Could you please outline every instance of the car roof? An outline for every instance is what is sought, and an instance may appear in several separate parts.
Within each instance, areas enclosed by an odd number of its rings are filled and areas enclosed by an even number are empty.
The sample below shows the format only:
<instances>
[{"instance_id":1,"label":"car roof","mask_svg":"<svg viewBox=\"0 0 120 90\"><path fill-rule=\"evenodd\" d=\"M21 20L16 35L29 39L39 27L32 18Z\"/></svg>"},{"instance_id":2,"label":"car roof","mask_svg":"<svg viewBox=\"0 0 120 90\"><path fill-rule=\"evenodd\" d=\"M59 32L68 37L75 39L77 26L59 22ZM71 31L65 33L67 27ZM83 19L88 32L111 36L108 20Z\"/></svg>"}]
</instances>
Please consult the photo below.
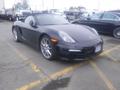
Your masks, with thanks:
<instances>
[{"instance_id":1,"label":"car roof","mask_svg":"<svg viewBox=\"0 0 120 90\"><path fill-rule=\"evenodd\" d=\"M57 15L59 14L52 13L40 12L38 13L33 13L29 14L32 16L41 15Z\"/></svg>"},{"instance_id":2,"label":"car roof","mask_svg":"<svg viewBox=\"0 0 120 90\"><path fill-rule=\"evenodd\" d=\"M114 14L120 17L120 12L118 11L105 11L105 13L109 13Z\"/></svg>"},{"instance_id":3,"label":"car roof","mask_svg":"<svg viewBox=\"0 0 120 90\"><path fill-rule=\"evenodd\" d=\"M112 10L110 11L108 12L116 12L120 13L120 10Z\"/></svg>"}]
</instances>

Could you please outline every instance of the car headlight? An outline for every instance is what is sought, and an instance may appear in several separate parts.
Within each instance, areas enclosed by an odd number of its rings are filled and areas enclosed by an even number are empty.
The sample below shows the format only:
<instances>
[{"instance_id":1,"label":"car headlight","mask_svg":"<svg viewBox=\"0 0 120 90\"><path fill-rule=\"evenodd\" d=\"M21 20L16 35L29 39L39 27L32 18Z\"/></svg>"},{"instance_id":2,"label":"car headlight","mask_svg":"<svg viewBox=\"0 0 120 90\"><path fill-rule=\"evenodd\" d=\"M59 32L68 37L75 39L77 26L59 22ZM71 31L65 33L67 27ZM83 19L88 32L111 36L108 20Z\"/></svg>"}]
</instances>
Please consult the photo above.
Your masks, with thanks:
<instances>
[{"instance_id":1,"label":"car headlight","mask_svg":"<svg viewBox=\"0 0 120 90\"><path fill-rule=\"evenodd\" d=\"M61 32L60 30L59 35L63 40L64 41L68 43L75 43L75 40L66 33L62 31Z\"/></svg>"}]
</instances>

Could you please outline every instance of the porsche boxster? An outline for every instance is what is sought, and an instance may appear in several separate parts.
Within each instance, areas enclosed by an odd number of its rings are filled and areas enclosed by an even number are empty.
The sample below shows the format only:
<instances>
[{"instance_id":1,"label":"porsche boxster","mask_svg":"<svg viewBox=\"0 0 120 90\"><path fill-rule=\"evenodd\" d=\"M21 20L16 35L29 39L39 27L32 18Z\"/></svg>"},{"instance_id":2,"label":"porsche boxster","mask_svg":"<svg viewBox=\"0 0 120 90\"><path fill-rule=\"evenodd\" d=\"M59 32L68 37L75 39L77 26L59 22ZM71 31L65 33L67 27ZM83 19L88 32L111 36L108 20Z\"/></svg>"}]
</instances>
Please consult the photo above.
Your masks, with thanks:
<instances>
[{"instance_id":1,"label":"porsche boxster","mask_svg":"<svg viewBox=\"0 0 120 90\"><path fill-rule=\"evenodd\" d=\"M103 41L102 39L96 31L96 30L90 27L83 25L75 25L70 23L63 17L59 15L51 14L33 14L29 16L23 21L15 21L12 27L12 33L15 41L18 42L25 42L29 44L38 48L41 52L44 58L49 59L47 60L52 60L59 57L63 57L75 59L76 58L83 58L100 54L102 52L103 48Z\"/></svg>"}]
</instances>

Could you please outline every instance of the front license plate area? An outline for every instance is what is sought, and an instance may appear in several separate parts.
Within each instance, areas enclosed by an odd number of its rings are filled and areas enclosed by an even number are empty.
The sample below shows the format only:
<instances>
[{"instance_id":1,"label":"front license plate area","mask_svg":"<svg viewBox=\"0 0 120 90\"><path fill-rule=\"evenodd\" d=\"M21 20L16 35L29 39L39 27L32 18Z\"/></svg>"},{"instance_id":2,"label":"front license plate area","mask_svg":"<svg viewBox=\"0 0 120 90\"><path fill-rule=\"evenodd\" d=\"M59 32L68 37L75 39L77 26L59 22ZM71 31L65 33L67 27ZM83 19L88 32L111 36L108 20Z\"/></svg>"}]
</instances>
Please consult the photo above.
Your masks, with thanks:
<instances>
[{"instance_id":1,"label":"front license plate area","mask_svg":"<svg viewBox=\"0 0 120 90\"><path fill-rule=\"evenodd\" d=\"M102 50L100 49L102 48L101 45L97 45L95 49L95 53L96 53Z\"/></svg>"}]
</instances>

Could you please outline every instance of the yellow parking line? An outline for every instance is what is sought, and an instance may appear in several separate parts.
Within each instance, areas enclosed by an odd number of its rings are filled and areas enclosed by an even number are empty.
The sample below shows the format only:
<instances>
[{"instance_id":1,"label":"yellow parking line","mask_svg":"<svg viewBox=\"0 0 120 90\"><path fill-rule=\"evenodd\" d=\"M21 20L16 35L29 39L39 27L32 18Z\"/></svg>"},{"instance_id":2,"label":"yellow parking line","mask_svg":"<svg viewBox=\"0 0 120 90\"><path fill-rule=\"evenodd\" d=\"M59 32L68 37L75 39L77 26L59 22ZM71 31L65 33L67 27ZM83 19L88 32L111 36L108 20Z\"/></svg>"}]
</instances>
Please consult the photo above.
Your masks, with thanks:
<instances>
[{"instance_id":1,"label":"yellow parking line","mask_svg":"<svg viewBox=\"0 0 120 90\"><path fill-rule=\"evenodd\" d=\"M90 61L90 63L95 70L99 75L100 77L105 83L109 89L110 90L116 90L116 89L113 85L112 83L106 76L100 69L96 64L94 61Z\"/></svg>"},{"instance_id":2,"label":"yellow parking line","mask_svg":"<svg viewBox=\"0 0 120 90\"><path fill-rule=\"evenodd\" d=\"M104 55L109 53L116 49L120 48L120 45L117 46L105 51L99 55Z\"/></svg>"},{"instance_id":3,"label":"yellow parking line","mask_svg":"<svg viewBox=\"0 0 120 90\"><path fill-rule=\"evenodd\" d=\"M20 58L24 60L26 60L30 59L25 56L14 47L9 43L6 44L13 49L16 53L18 55L19 55Z\"/></svg>"},{"instance_id":4,"label":"yellow parking line","mask_svg":"<svg viewBox=\"0 0 120 90\"><path fill-rule=\"evenodd\" d=\"M118 60L111 56L112 55L106 54L108 58L110 58L112 61L117 62L118 62Z\"/></svg>"},{"instance_id":5,"label":"yellow parking line","mask_svg":"<svg viewBox=\"0 0 120 90\"><path fill-rule=\"evenodd\" d=\"M42 79L43 80L38 80L30 83L26 85L21 87L22 88L15 89L18 90L28 90L33 88L38 85L42 84L49 81L51 79L55 79L59 77L61 77L73 71L82 64L77 64L72 66L71 66L67 68L65 68L65 69L58 72L54 73L50 75L48 75L50 78L47 77ZM114 88L110 80L108 80L106 76L104 74L97 66L94 62L91 61L90 63L93 67L98 73L103 80L110 90L116 90L116 88ZM8 44L12 49L13 47L13 49L22 59L27 61L28 60L30 59L26 57L20 52L10 44L8 42ZM30 61L29 64L30 62L30 66L31 66L33 71L38 73L39 72L41 71L35 64ZM107 54L114 50L120 47L120 45L117 46L112 48L102 53L101 55L109 55Z\"/></svg>"},{"instance_id":6,"label":"yellow parking line","mask_svg":"<svg viewBox=\"0 0 120 90\"><path fill-rule=\"evenodd\" d=\"M31 62L30 65L33 71L37 73L41 72L40 68L39 67L38 68L36 64L35 66L35 64Z\"/></svg>"},{"instance_id":7,"label":"yellow parking line","mask_svg":"<svg viewBox=\"0 0 120 90\"><path fill-rule=\"evenodd\" d=\"M81 64L77 64L66 68L62 70L57 72L50 75L49 74L50 79L48 77L41 79L43 80L38 80L30 83L21 87L15 90L28 90L33 88L41 84L45 83L49 81L51 78L51 80L56 79L65 75L73 71L77 68L80 67Z\"/></svg>"},{"instance_id":8,"label":"yellow parking line","mask_svg":"<svg viewBox=\"0 0 120 90\"><path fill-rule=\"evenodd\" d=\"M30 89L35 86L41 83L41 81L39 80L32 82L26 85L25 85L22 87L18 89L15 90L26 90Z\"/></svg>"},{"instance_id":9,"label":"yellow parking line","mask_svg":"<svg viewBox=\"0 0 120 90\"><path fill-rule=\"evenodd\" d=\"M9 43L7 43L9 47L10 47L15 51L18 56L31 66L32 70L37 73L40 74L42 73L45 74L43 70L41 69L36 65L28 58L24 55L18 50Z\"/></svg>"}]
</instances>

